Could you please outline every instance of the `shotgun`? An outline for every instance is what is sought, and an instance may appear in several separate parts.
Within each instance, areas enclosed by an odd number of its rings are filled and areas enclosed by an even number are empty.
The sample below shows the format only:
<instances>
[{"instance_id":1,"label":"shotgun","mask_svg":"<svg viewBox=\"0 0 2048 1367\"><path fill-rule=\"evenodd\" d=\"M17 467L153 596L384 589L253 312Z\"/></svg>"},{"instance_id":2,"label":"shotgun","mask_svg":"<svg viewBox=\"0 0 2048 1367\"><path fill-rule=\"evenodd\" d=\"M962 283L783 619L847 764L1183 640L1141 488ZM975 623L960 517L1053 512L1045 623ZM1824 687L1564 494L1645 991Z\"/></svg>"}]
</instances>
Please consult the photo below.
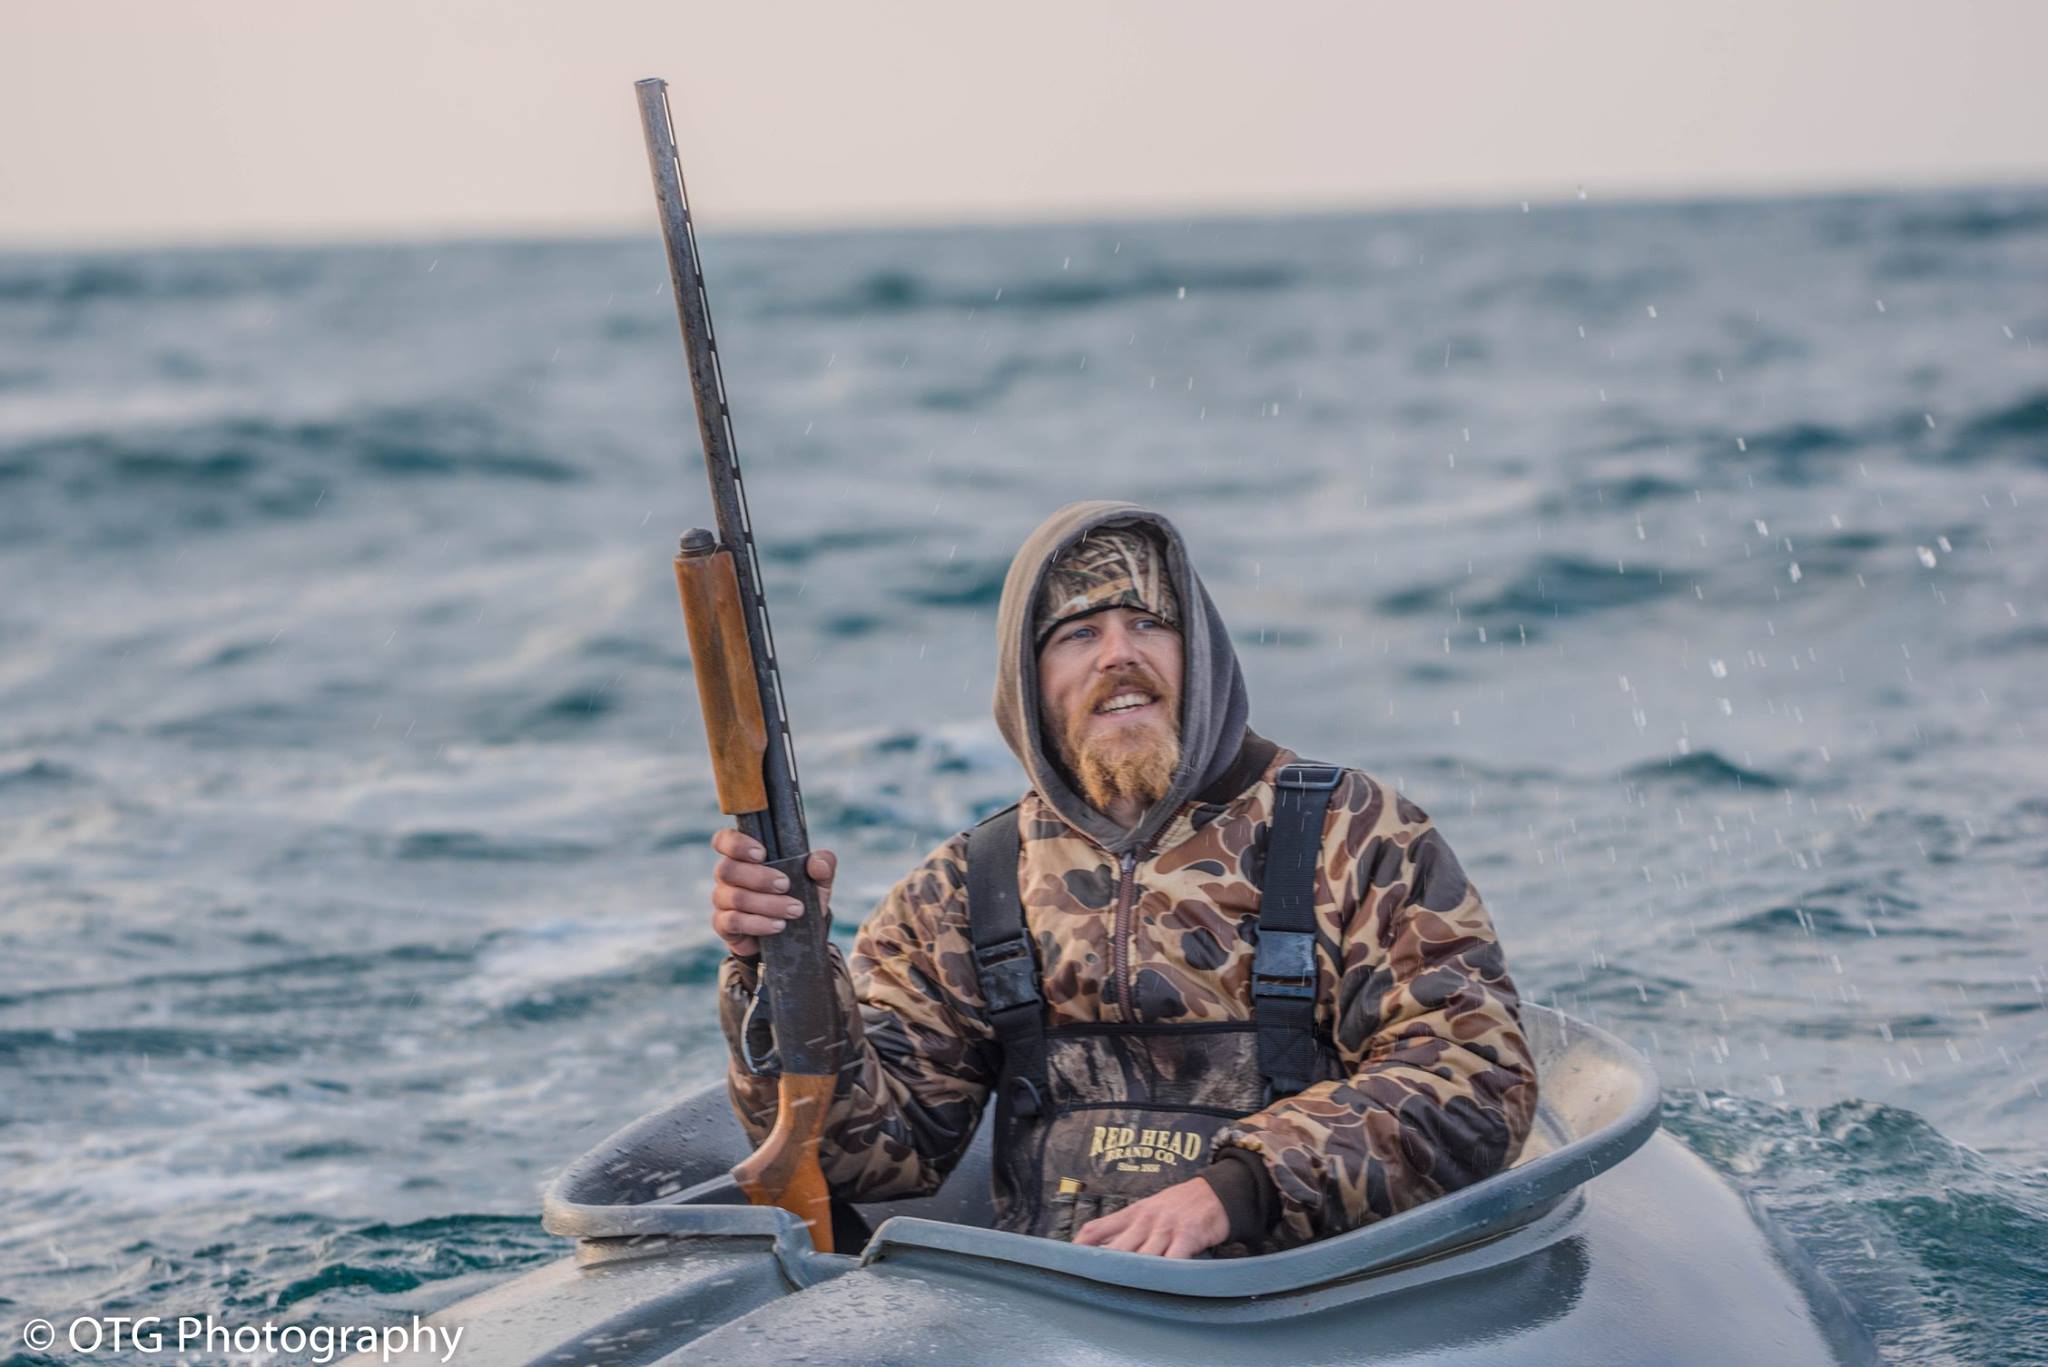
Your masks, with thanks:
<instances>
[{"instance_id":1,"label":"shotgun","mask_svg":"<svg viewBox=\"0 0 2048 1367\"><path fill-rule=\"evenodd\" d=\"M722 374L663 79L644 79L636 87L717 528L687 531L674 563L720 808L767 852L767 862L786 877L806 912L780 934L761 937L762 979L780 1068L777 1121L761 1148L731 1173L753 1204L779 1206L805 1220L818 1251L833 1252L829 1197L817 1152L836 1077L841 1030L827 949L828 923L807 867L809 848L791 736Z\"/></svg>"}]
</instances>

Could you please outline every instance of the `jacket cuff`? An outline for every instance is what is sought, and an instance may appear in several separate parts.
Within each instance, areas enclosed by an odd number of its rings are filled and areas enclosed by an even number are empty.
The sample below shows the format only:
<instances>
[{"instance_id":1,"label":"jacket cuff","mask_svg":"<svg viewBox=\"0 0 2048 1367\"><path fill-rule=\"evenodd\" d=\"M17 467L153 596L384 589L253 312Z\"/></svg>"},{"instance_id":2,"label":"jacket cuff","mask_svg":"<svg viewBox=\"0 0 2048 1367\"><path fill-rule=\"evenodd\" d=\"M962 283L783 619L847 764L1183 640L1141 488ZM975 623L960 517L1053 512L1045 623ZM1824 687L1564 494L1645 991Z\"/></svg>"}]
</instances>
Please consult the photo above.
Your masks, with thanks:
<instances>
[{"instance_id":1,"label":"jacket cuff","mask_svg":"<svg viewBox=\"0 0 2048 1367\"><path fill-rule=\"evenodd\" d=\"M1256 1244L1267 1236L1278 1213L1278 1192L1269 1171L1256 1153L1237 1147L1225 1147L1198 1176L1209 1184L1224 1207L1230 1224L1226 1242Z\"/></svg>"}]
</instances>

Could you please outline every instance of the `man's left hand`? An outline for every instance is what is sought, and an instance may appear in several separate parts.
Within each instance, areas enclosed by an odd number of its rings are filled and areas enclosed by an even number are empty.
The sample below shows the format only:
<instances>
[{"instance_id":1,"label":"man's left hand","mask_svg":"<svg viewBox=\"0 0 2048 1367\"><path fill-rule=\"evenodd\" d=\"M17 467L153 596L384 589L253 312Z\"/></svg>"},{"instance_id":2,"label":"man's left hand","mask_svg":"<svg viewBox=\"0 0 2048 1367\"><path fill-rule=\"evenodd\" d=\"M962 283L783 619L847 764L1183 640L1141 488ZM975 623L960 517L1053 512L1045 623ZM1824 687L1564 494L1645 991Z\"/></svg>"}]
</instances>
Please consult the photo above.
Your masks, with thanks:
<instances>
[{"instance_id":1,"label":"man's left hand","mask_svg":"<svg viewBox=\"0 0 2048 1367\"><path fill-rule=\"evenodd\" d=\"M1175 1185L1080 1227L1073 1239L1074 1244L1188 1259L1224 1241L1229 1231L1229 1215L1208 1182L1195 1178Z\"/></svg>"}]
</instances>

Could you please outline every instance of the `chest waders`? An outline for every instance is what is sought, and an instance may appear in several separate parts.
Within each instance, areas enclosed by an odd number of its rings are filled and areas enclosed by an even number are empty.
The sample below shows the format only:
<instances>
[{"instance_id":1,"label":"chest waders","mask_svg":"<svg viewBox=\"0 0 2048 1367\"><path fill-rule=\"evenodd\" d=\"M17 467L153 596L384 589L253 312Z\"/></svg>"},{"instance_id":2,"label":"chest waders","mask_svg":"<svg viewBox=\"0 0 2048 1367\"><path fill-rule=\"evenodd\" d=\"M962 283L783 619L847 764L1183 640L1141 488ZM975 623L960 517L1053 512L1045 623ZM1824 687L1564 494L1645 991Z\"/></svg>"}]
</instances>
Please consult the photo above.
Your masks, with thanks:
<instances>
[{"instance_id":1,"label":"chest waders","mask_svg":"<svg viewBox=\"0 0 2048 1367\"><path fill-rule=\"evenodd\" d=\"M1018 877L1021 848L1018 810L1014 805L977 826L969 835L967 861L970 930L977 978L1003 1058L996 1093L994 1180L1004 1229L1065 1239L1088 1220L1196 1175L1210 1163L1212 1138L1225 1124L1341 1073L1334 1052L1317 1038L1314 891L1325 813L1344 772L1336 766L1296 763L1281 769L1263 860L1249 1020L1171 1024L1091 1022L1047 1028L1039 967L1021 900Z\"/></svg>"}]
</instances>

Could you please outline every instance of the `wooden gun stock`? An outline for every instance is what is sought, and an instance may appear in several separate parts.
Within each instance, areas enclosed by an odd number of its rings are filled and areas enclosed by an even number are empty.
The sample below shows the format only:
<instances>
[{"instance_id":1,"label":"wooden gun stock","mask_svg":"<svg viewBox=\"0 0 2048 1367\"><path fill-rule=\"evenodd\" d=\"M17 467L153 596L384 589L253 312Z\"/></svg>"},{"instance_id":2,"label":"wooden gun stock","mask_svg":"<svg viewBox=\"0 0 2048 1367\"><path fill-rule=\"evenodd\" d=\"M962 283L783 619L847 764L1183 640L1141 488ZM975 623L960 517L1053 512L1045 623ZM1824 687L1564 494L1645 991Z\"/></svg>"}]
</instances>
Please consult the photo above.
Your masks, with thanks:
<instances>
[{"instance_id":1,"label":"wooden gun stock","mask_svg":"<svg viewBox=\"0 0 2048 1367\"><path fill-rule=\"evenodd\" d=\"M832 1076L806 1076L783 1073L778 1082L778 1111L773 1129L758 1150L731 1170L731 1175L754 1205L777 1205L807 1222L815 1249L821 1252L834 1252L829 1190L818 1158L822 1129L836 1081Z\"/></svg>"}]
</instances>

